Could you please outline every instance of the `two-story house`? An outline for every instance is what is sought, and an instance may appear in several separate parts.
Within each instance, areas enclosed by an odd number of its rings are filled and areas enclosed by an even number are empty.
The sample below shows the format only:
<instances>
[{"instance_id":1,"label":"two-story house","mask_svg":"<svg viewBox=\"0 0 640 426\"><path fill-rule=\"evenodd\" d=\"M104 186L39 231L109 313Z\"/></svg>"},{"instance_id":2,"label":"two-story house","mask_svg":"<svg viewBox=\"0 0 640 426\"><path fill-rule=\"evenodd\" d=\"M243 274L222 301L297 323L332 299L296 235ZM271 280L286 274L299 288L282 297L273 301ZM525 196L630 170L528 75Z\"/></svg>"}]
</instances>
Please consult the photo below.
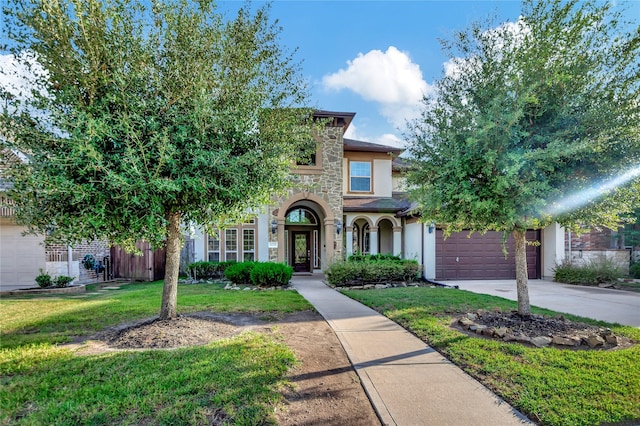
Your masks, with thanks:
<instances>
[{"instance_id":1,"label":"two-story house","mask_svg":"<svg viewBox=\"0 0 640 426\"><path fill-rule=\"evenodd\" d=\"M467 233L455 234L445 240L437 224L423 223L413 212L404 187L402 173L406 161L399 157L402 149L344 138L344 134L354 118L355 113L316 111L316 118L331 119L317 139L317 148L314 154L292 166L292 172L297 184L285 197L276 199L250 222L229 227L215 235L198 234L195 240L195 259L216 261L231 260L253 260L286 262L297 272L319 271L335 261L344 259L353 253L389 253L416 260L422 265L424 278L436 279L515 278L515 267L512 248L508 259L503 256L502 233L475 234L469 239ZM530 278L551 277L553 267L564 257L564 233L557 225L541 231L531 231L528 238L542 241L541 246L530 246L528 258Z\"/></svg>"}]
</instances>

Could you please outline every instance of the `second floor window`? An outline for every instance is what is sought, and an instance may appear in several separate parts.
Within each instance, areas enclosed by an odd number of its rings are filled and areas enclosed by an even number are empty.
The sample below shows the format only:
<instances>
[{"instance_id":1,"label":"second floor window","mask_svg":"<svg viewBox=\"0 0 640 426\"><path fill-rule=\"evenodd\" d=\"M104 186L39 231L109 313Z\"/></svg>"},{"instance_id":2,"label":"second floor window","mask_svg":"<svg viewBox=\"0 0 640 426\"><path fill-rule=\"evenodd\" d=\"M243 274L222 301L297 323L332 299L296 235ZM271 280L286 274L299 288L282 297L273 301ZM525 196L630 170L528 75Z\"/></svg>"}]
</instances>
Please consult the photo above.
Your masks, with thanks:
<instances>
[{"instance_id":1,"label":"second floor window","mask_svg":"<svg viewBox=\"0 0 640 426\"><path fill-rule=\"evenodd\" d=\"M371 163L369 162L352 161L350 164L350 190L353 192L371 192Z\"/></svg>"},{"instance_id":2,"label":"second floor window","mask_svg":"<svg viewBox=\"0 0 640 426\"><path fill-rule=\"evenodd\" d=\"M296 166L312 166L310 167L318 166L317 161L317 156L319 145L314 139L305 143L296 161Z\"/></svg>"}]
</instances>

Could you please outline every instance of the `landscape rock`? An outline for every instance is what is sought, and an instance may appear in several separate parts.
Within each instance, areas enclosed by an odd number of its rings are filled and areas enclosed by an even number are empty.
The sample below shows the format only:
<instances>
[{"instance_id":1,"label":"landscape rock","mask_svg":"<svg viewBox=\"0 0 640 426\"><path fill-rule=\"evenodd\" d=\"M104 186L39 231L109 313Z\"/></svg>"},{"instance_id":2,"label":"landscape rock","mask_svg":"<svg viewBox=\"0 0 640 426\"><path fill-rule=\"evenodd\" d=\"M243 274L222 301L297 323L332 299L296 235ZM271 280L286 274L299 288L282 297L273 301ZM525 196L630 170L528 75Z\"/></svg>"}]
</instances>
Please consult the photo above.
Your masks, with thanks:
<instances>
[{"instance_id":1,"label":"landscape rock","mask_svg":"<svg viewBox=\"0 0 640 426\"><path fill-rule=\"evenodd\" d=\"M462 318L458 321L460 325L467 329L472 325L474 325L474 322L471 320L467 318Z\"/></svg>"},{"instance_id":2,"label":"landscape rock","mask_svg":"<svg viewBox=\"0 0 640 426\"><path fill-rule=\"evenodd\" d=\"M550 337L544 336L537 336L530 339L530 342L537 347L545 347L551 344L552 340Z\"/></svg>"},{"instance_id":3,"label":"landscape rock","mask_svg":"<svg viewBox=\"0 0 640 426\"><path fill-rule=\"evenodd\" d=\"M614 346L618 346L619 344L619 339L617 336L613 335L607 335L605 338L606 343Z\"/></svg>"},{"instance_id":4,"label":"landscape rock","mask_svg":"<svg viewBox=\"0 0 640 426\"><path fill-rule=\"evenodd\" d=\"M496 329L492 327L488 327L482 330L481 331L482 334L488 336L492 337L494 334L495 330Z\"/></svg>"},{"instance_id":5,"label":"landscape rock","mask_svg":"<svg viewBox=\"0 0 640 426\"><path fill-rule=\"evenodd\" d=\"M555 345L566 346L577 346L581 343L579 339L578 340L570 338L558 336L554 336L552 339L552 343Z\"/></svg>"},{"instance_id":6,"label":"landscape rock","mask_svg":"<svg viewBox=\"0 0 640 426\"><path fill-rule=\"evenodd\" d=\"M466 317L468 317L466 318L472 321L476 321L478 317L477 316L476 314L471 313L467 313Z\"/></svg>"},{"instance_id":7,"label":"landscape rock","mask_svg":"<svg viewBox=\"0 0 640 426\"><path fill-rule=\"evenodd\" d=\"M475 331L476 334L482 334L484 330L485 330L489 327L482 325L478 325L474 326L476 327L474 331Z\"/></svg>"},{"instance_id":8,"label":"landscape rock","mask_svg":"<svg viewBox=\"0 0 640 426\"><path fill-rule=\"evenodd\" d=\"M508 332L508 329L505 327L499 327L494 330L494 335L499 338L503 339Z\"/></svg>"},{"instance_id":9,"label":"landscape rock","mask_svg":"<svg viewBox=\"0 0 640 426\"><path fill-rule=\"evenodd\" d=\"M583 339L583 341L591 348L604 345L605 340L601 337L597 335L591 335Z\"/></svg>"}]
</instances>

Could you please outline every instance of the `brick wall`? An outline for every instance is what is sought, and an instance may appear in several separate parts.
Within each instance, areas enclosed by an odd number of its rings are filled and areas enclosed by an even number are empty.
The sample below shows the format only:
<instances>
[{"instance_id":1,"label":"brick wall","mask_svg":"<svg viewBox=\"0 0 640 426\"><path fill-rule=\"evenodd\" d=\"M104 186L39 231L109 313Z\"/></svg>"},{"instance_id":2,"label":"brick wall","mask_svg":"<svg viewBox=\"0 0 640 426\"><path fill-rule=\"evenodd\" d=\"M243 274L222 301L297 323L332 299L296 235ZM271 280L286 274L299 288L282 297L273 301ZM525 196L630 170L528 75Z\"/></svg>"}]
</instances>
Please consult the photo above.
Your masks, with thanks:
<instances>
[{"instance_id":1,"label":"brick wall","mask_svg":"<svg viewBox=\"0 0 640 426\"><path fill-rule=\"evenodd\" d=\"M92 242L83 241L73 247L72 254L72 261L78 263L79 276L77 278L76 282L81 283L94 282L103 280L103 274L96 275L95 271L85 269L82 265L82 261L87 254L91 254L97 261L102 261L105 257L110 255L110 247L107 241L90 241ZM47 261L54 262L67 261L68 255L68 250L66 246L57 244L47 244L46 251Z\"/></svg>"}]
</instances>

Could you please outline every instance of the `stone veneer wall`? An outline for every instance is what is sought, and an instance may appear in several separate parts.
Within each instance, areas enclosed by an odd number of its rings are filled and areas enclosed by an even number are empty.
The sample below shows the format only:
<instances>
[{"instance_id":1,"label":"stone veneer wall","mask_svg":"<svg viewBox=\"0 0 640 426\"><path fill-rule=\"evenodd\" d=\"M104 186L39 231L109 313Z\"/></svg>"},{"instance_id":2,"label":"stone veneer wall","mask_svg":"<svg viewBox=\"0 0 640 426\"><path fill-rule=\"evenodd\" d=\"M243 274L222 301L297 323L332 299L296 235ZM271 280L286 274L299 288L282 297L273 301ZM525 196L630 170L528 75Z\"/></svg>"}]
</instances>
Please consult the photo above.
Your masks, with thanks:
<instances>
[{"instance_id":1,"label":"stone veneer wall","mask_svg":"<svg viewBox=\"0 0 640 426\"><path fill-rule=\"evenodd\" d=\"M320 197L327 203L333 214L335 220L343 221L343 172L342 168L343 154L343 127L327 125L320 136L321 142L321 162L322 172L305 174L298 172L293 172L293 178L297 182L296 186L289 191L286 198L281 198L276 201L276 205L268 206L269 223L276 217L272 214L281 204L295 194L307 191ZM327 258L323 258L322 268L336 259L343 259L343 234L335 235L336 241L335 250L331 247L326 247L325 253ZM269 248L269 261L277 261L278 248ZM272 234L269 229L269 242L276 242L278 238L277 234ZM321 231L324 235L324 223Z\"/></svg>"}]
</instances>

